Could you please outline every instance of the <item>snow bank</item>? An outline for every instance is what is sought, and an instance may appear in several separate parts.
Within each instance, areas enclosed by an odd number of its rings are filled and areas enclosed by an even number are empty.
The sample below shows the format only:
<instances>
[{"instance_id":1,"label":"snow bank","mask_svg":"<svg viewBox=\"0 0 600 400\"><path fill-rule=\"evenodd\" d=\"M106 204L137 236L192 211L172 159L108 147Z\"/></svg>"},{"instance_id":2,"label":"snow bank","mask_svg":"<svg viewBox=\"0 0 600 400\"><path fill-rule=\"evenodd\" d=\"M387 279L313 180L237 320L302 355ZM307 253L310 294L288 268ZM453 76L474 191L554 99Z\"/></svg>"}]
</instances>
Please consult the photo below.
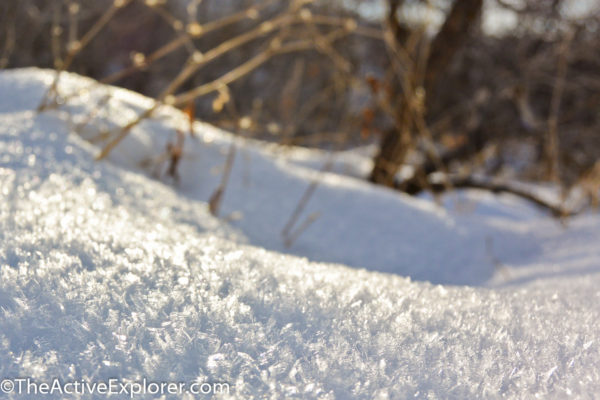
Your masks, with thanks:
<instances>
[{"instance_id":1,"label":"snow bank","mask_svg":"<svg viewBox=\"0 0 600 400\"><path fill-rule=\"evenodd\" d=\"M560 279L546 279L498 289L440 286L413 281L399 276L310 261L248 245L263 240L272 248L279 246L269 238L284 212L268 210L270 200L293 207L312 172L277 160L253 146L246 147L252 157L253 189L237 189L239 170L226 197L226 211L247 203L243 220L232 228L208 215L206 203L194 199L205 183L214 190L210 167L229 138L207 127L196 145L198 177L187 176L193 157L182 170L184 195L133 170L92 161L97 149L70 133L70 123L84 110L85 98L71 107L72 114L53 112L37 115L33 111L51 74L33 70L0 73L0 283L0 377L101 381L114 377L132 380L229 382L232 398L454 398L591 397L600 392L600 358L596 323L600 316L600 295L596 248L588 240L598 234L596 220L578 221L569 248L579 255L575 274L560 268ZM340 209L341 226L312 226L296 249L314 259L327 257L317 245L321 241L339 249L343 240L350 255L338 254L330 257L369 258L362 254L380 246L391 250L370 266L396 260L393 267L411 271L411 262L432 276L465 260L474 264L472 254L463 254L469 240L489 233L511 244L510 234L520 225L522 238L531 233L531 224L509 222L494 215L482 226L465 216L466 228L457 224L458 218L421 200L406 199L331 173L317 191L314 206ZM115 157L116 162L133 166L144 151L162 147L179 116L165 109L172 118L142 124ZM116 112L96 124L116 124L145 99L121 90L114 90ZM536 253L550 254L542 262L570 261L554 240L566 237L547 232ZM71 75L65 79L66 88L90 83ZM275 193L265 181L288 184ZM374 223L369 219L379 207L386 212ZM254 197L266 190L262 199L250 198L244 190L251 190ZM385 244L376 243L382 232L389 236ZM498 213L513 212L488 202ZM348 230L347 236L334 241L334 234ZM384 215L402 218L394 225ZM124 150L137 148L127 160Z\"/></svg>"},{"instance_id":2,"label":"snow bank","mask_svg":"<svg viewBox=\"0 0 600 400\"><path fill-rule=\"evenodd\" d=\"M241 214L243 218L232 221L232 225L242 231L252 244L272 250L300 255L315 261L333 262L384 272L390 272L436 283L467 284L482 284L494 274L494 268L485 252L484 238L465 231L440 207L335 173L318 174L314 168L319 169L327 156L318 152L312 158L309 151L275 149L253 141L239 142L231 178L224 195L221 215ZM83 94L68 100L63 117L69 119L71 126L86 120L95 108L95 103L111 95L106 112L100 112L86 130L86 135L92 136L104 129L126 124L142 110L152 104L151 100L131 92L98 85L94 81L74 75L63 74L61 93L66 99L73 93ZM197 140L186 140L183 159L179 168L181 182L178 189L185 197L207 202L221 181L221 174L232 138L229 134L206 124L197 123ZM157 113L156 118L139 124L111 155L111 161L128 168L140 170L140 166L165 151L167 144L176 140L176 127L188 131L187 123L180 113L165 106ZM14 77L3 82L6 92L20 93L8 107L8 111L33 110L54 76L53 71L24 70L7 73ZM310 215L318 215L316 221L296 240L291 248L285 247L281 233L307 187L317 178L320 182L297 226ZM352 161L357 160L345 153L335 167L342 170L344 157ZM454 250L467 247L473 249L467 254ZM158 164L152 164L150 170L159 171Z\"/></svg>"}]
</instances>

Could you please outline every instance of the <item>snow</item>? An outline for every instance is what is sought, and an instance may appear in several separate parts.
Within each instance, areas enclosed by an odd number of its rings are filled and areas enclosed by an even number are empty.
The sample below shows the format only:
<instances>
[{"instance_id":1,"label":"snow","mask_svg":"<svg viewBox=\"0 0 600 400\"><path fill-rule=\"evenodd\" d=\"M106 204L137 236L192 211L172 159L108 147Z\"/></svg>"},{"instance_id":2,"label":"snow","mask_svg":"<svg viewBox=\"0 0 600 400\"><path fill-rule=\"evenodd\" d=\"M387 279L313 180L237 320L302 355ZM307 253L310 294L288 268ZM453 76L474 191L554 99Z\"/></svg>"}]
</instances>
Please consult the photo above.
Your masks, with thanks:
<instances>
[{"instance_id":1,"label":"snow","mask_svg":"<svg viewBox=\"0 0 600 400\"><path fill-rule=\"evenodd\" d=\"M83 136L125 123L153 101L124 90L99 85L70 73L61 78L60 94L87 88L83 95L68 100L59 111L33 112L54 75L51 71L26 69L0 72L0 378L31 377L39 381L51 379L101 381L116 377L127 380L228 382L232 387L230 398L531 398L593 398L600 390L600 356L597 323L600 317L600 217L594 212L570 220L566 227L517 198L464 191L439 200L410 198L357 180L369 165L360 153L336 154L332 172L317 172L329 155L305 150L284 150L250 140L242 141L200 122L196 125L197 139L186 141L179 185L154 179L139 165L160 152L186 122L179 112L164 106L154 118L139 125L106 162L93 161L100 149L73 133L73 126L85 120L98 101L110 91L109 111L97 114ZM317 177L320 182L302 217L318 212L320 216L288 249L279 234L307 186ZM220 215L242 214L228 222L210 216L206 202L217 186L231 140L239 146Z\"/></svg>"}]
</instances>

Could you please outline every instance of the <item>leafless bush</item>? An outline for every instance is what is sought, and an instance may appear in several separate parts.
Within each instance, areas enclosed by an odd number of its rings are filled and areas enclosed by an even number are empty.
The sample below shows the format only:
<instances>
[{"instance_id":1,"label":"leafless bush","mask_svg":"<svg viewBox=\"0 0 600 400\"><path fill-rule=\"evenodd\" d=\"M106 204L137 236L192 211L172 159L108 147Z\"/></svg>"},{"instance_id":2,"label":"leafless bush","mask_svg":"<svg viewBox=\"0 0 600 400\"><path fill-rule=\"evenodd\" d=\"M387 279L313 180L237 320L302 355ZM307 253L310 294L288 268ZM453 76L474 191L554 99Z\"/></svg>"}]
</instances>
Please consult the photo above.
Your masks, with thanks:
<instances>
[{"instance_id":1,"label":"leafless bush","mask_svg":"<svg viewBox=\"0 0 600 400\"><path fill-rule=\"evenodd\" d=\"M33 65L66 69L90 76L107 83L117 84L157 98L183 93L211 81L215 84L178 100L182 104L193 97L198 117L226 128L236 127L239 117L250 116L253 120L252 129L256 135L290 143L325 142L330 132L340 136L356 136L359 118L344 118L356 114L357 102L352 99L364 98L368 93L356 84L362 55L359 49L368 47L369 42L380 41L381 29L359 21L358 16L326 3L318 5L311 1L248 1L142 0L126 1L118 8L112 0L89 1L81 0L42 1L38 0L8 0L3 3L6 30L0 33L0 40L14 45L4 47L4 64L9 67ZM247 62L244 79L233 79L223 88L223 71L231 71ZM208 56L196 67L190 67L194 56L198 59L201 54ZM12 32L18 29L19 45L15 51ZM224 98L224 89L227 93L229 107L218 107ZM94 30L85 43L80 43L89 30ZM180 75L182 65L188 65L187 73Z\"/></svg>"},{"instance_id":2,"label":"leafless bush","mask_svg":"<svg viewBox=\"0 0 600 400\"><path fill-rule=\"evenodd\" d=\"M202 0L4 0L0 6L0 67L34 65L78 72L108 83L117 84L154 97L158 102L193 108L197 117L235 131L243 120L246 133L282 143L340 147L382 137L371 180L409 193L472 186L498 191L510 191L534 201L539 200L496 179L506 177L559 183L566 189L582 187L594 201L598 192L600 72L599 9L573 17L568 0L473 0L455 1L387 0L387 15L381 23L373 22L337 2L310 0ZM483 30L481 12L489 12L490 4L510 13L517 20L512 29L493 34ZM100 156L105 157L138 122L153 115L155 106L119 129L98 134L106 146ZM40 110L58 106L51 89ZM407 163L413 166L414 175L399 177L397 171ZM529 159L515 159L515 149L531 148ZM558 214L566 212L559 206L539 202Z\"/></svg>"},{"instance_id":3,"label":"leafless bush","mask_svg":"<svg viewBox=\"0 0 600 400\"><path fill-rule=\"evenodd\" d=\"M500 176L541 181L549 180L561 184L566 192L596 167L600 149L596 135L600 122L597 110L599 92L598 13L575 19L569 17L567 3L563 1L531 2L500 2L500 6L509 9L518 21L514 29L495 36L482 31L476 11L484 5L480 0L456 1L445 14L445 21L433 36L428 36L426 27L412 26L403 20L399 11L405 4L400 0L390 0L386 38L392 57L390 68L393 73L373 79L372 86L381 111L388 116L392 126L384 136L371 178L375 182L392 186L413 194L427 189L444 190L453 187L475 187L498 191L510 191L551 209L556 214L569 213L559 205L549 204L495 179ZM528 160L514 160L514 148L529 143L534 155ZM397 179L396 171L406 162L414 166L414 176Z\"/></svg>"}]
</instances>

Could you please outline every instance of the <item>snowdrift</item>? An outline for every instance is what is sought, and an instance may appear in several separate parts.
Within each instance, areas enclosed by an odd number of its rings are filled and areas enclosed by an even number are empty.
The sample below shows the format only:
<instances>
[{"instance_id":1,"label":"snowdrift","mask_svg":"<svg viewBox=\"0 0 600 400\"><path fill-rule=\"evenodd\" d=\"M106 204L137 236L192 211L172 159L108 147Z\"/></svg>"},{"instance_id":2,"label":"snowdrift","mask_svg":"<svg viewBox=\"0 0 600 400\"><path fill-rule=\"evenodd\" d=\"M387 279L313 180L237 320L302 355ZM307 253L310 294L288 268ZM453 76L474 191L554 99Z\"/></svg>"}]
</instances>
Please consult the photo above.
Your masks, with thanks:
<instances>
[{"instance_id":1,"label":"snowdrift","mask_svg":"<svg viewBox=\"0 0 600 400\"><path fill-rule=\"evenodd\" d=\"M156 118L140 125L107 162L94 162L98 149L71 132L73 125L85 119L97 100L110 91L113 112L98 116L88 130L121 124L152 101L124 90L94 85L92 81L68 74L61 81L61 94L90 87L61 110L37 114L33 111L53 77L52 72L29 69L0 73L0 378L31 377L39 382L50 379L100 381L115 377L126 380L229 382L231 398L518 398L539 396L546 398L591 398L600 391L600 359L597 322L600 318L599 226L597 215L573 221L571 230L565 233L552 221L510 198L500 201L480 196L476 210L464 216L424 200L410 199L335 173L326 174L309 206L323 214L294 244L291 251L306 258L283 254L279 231L316 171L279 156L265 145L247 141L225 196L224 212L241 211L244 218L229 225L211 216L204 201L221 179L210 171L221 166L232 136L200 123L198 142L190 142L181 171L181 188L177 189L148 177L138 167L140 162L164 148L183 119L175 109L163 108ZM485 247L491 239L513 278L502 281ZM447 283L485 284L496 288L458 287ZM409 277L447 284L443 285L413 281Z\"/></svg>"}]
</instances>

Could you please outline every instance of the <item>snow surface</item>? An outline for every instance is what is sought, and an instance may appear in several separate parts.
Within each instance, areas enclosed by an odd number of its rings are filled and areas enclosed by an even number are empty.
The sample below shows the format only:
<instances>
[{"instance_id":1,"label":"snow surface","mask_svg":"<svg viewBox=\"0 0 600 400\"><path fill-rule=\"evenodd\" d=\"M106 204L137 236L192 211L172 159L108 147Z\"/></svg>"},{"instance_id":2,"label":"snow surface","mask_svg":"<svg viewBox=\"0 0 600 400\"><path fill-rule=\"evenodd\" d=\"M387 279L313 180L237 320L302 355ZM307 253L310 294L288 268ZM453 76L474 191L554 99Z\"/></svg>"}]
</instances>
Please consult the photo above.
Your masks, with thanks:
<instances>
[{"instance_id":1,"label":"snow surface","mask_svg":"<svg viewBox=\"0 0 600 400\"><path fill-rule=\"evenodd\" d=\"M204 124L197 123L198 140L187 140L179 188L150 178L139 165L162 150L185 120L180 113L165 106L154 119L140 124L111 156L111 162L94 162L98 149L73 133L73 126L86 120L102 97L111 92L108 112L101 111L88 126L85 136L126 122L153 101L128 91L96 85L90 80L66 73L61 79L61 94L88 88L59 110L37 114L34 110L54 76L51 71L29 69L0 72L0 377L19 377L103 380L107 378L230 382L232 398L566 398L593 398L600 390L600 355L597 322L600 316L600 216L591 213L571 220L567 228L516 198L471 192L445 197L440 205L429 199L415 199L372 186L354 177L367 167L356 164L359 154L338 154L333 172L321 174L316 171L327 156L315 151L280 149L253 141L238 142L238 154L224 200L222 215L243 214L229 224L211 216L205 202L217 187L231 135ZM304 215L319 211L320 217L287 249L279 234L308 184L317 177L321 181Z\"/></svg>"}]
</instances>

